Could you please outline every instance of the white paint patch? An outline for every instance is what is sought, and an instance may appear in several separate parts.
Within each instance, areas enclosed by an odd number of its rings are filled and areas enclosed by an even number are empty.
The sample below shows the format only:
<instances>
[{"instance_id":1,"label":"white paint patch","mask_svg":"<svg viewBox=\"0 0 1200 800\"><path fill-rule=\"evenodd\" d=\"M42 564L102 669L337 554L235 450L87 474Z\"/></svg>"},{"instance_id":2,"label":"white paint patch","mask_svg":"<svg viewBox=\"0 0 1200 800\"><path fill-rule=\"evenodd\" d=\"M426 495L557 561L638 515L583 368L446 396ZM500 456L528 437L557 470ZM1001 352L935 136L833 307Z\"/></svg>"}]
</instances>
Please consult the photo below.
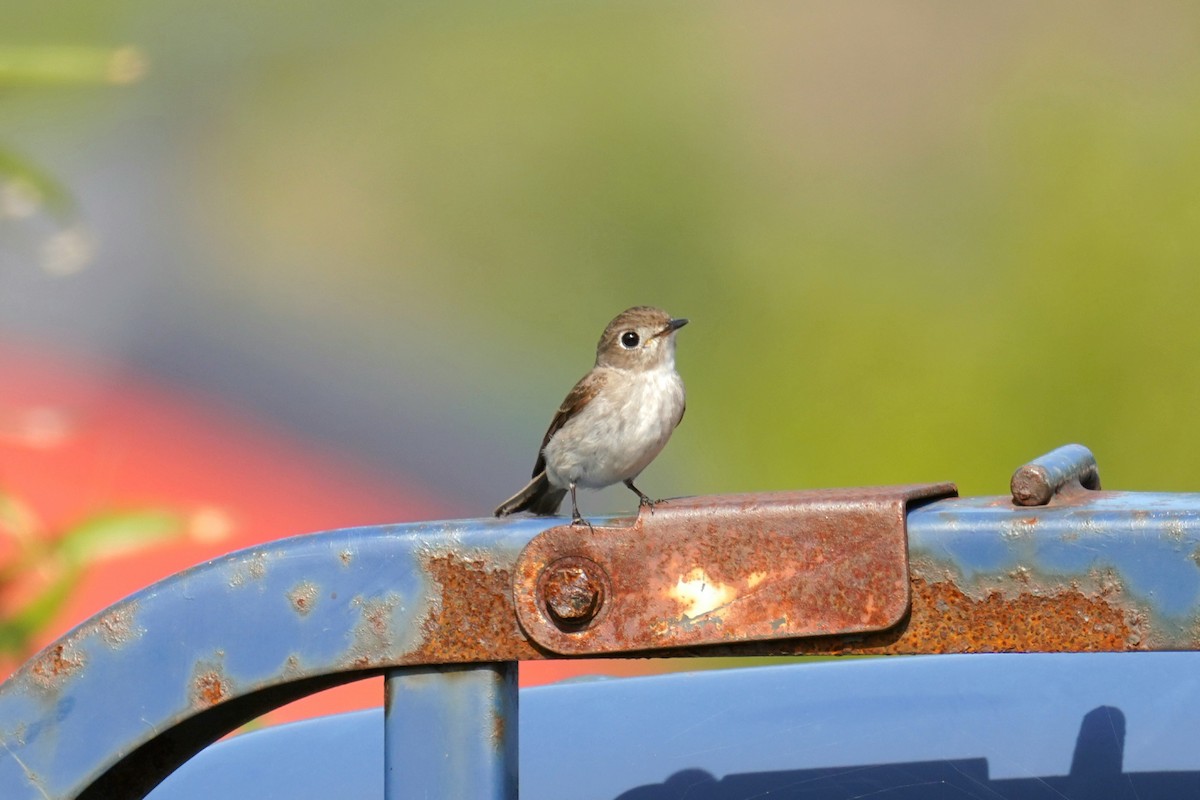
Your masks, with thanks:
<instances>
[{"instance_id":1,"label":"white paint patch","mask_svg":"<svg viewBox=\"0 0 1200 800\"><path fill-rule=\"evenodd\" d=\"M679 578L676 586L669 590L668 594L683 606L682 613L687 618L694 619L727 605L737 597L737 590L732 586L710 580L702 568L696 567L686 575Z\"/></svg>"}]
</instances>

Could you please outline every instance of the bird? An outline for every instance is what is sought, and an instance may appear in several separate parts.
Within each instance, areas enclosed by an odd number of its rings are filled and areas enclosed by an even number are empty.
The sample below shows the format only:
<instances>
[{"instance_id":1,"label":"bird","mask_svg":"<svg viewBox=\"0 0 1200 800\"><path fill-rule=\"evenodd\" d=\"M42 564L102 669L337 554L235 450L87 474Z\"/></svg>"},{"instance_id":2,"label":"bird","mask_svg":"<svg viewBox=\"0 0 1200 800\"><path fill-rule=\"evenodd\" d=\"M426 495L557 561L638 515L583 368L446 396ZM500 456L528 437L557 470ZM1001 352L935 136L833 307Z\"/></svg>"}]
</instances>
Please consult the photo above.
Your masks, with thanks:
<instances>
[{"instance_id":1,"label":"bird","mask_svg":"<svg viewBox=\"0 0 1200 800\"><path fill-rule=\"evenodd\" d=\"M525 510L540 515L556 515L565 495L570 492L573 524L586 524L579 510L576 494L577 487L597 489L621 482L639 497L639 507L653 507L655 503L632 482L662 450L686 411L685 387L675 367L675 334L689 321L652 306L634 306L620 313L608 324L598 342L594 367L568 392L543 437L530 482L494 510L498 518Z\"/></svg>"}]
</instances>

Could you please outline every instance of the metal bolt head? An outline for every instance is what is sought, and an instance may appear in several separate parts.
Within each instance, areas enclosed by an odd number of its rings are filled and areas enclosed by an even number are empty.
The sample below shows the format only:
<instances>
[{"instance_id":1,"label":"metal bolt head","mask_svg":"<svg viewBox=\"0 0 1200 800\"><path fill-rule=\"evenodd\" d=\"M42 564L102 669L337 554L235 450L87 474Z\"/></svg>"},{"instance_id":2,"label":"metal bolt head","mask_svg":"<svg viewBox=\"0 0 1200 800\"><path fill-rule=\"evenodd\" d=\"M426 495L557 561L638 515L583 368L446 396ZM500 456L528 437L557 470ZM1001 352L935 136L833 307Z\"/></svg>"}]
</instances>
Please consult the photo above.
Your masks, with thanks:
<instances>
[{"instance_id":1,"label":"metal bolt head","mask_svg":"<svg viewBox=\"0 0 1200 800\"><path fill-rule=\"evenodd\" d=\"M540 576L539 588L548 616L561 630L578 630L593 620L601 608L605 598L605 576L601 567L587 559L574 557L559 560L549 565Z\"/></svg>"}]
</instances>

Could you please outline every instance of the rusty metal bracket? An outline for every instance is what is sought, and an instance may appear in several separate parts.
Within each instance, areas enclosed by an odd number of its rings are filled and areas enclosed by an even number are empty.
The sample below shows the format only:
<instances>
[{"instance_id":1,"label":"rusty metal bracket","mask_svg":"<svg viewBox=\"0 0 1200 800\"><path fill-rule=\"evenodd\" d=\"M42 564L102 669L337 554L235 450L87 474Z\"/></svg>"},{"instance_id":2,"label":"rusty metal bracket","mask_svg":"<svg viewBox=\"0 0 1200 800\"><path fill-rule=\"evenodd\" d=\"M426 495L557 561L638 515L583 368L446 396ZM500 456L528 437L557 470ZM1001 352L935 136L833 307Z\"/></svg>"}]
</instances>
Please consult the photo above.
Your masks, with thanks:
<instances>
[{"instance_id":1,"label":"rusty metal bracket","mask_svg":"<svg viewBox=\"0 0 1200 800\"><path fill-rule=\"evenodd\" d=\"M902 620L910 604L906 515L911 502L957 496L954 484L924 484L893 487L698 497L667 501L641 511L632 525L623 527L558 526L538 534L523 549L514 572L514 600L521 627L534 642L561 655L591 655L760 640L862 633L887 629Z\"/></svg>"}]
</instances>

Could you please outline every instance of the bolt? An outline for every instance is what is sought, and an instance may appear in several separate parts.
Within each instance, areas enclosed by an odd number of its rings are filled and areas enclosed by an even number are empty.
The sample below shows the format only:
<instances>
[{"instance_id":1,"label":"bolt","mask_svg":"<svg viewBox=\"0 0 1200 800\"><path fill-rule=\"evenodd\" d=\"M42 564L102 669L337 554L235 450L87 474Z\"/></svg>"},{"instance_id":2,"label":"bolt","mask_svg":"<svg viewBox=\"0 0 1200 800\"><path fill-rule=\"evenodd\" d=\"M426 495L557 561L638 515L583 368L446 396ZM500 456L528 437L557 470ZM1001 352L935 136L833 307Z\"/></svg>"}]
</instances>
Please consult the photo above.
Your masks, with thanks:
<instances>
[{"instance_id":1,"label":"bolt","mask_svg":"<svg viewBox=\"0 0 1200 800\"><path fill-rule=\"evenodd\" d=\"M567 558L551 564L542 574L539 584L546 610L552 621L562 630L578 630L595 618L604 601L604 584L599 577L604 572L594 563L587 559Z\"/></svg>"}]
</instances>

